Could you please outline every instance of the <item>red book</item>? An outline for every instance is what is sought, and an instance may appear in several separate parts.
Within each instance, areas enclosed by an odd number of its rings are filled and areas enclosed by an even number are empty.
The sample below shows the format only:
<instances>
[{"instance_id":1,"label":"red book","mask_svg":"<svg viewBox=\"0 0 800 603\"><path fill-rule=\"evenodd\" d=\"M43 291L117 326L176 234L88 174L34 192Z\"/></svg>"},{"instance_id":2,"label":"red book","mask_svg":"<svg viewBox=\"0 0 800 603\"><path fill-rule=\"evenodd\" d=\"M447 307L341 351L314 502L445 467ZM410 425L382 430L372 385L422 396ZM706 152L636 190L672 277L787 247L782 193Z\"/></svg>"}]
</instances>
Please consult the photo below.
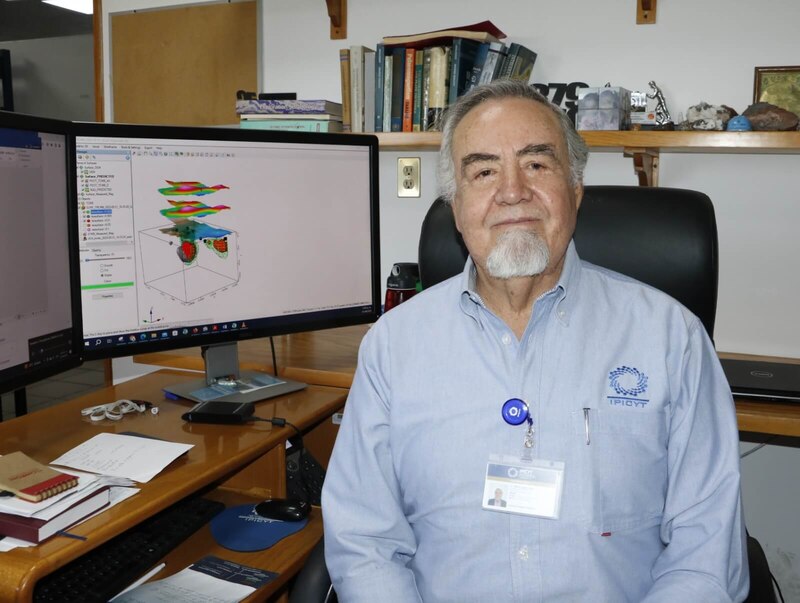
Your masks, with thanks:
<instances>
[{"instance_id":1,"label":"red book","mask_svg":"<svg viewBox=\"0 0 800 603\"><path fill-rule=\"evenodd\" d=\"M406 47L405 54L404 84L403 91L402 128L402 132L413 132L413 127L414 84L415 74L415 49Z\"/></svg>"},{"instance_id":2,"label":"red book","mask_svg":"<svg viewBox=\"0 0 800 603\"><path fill-rule=\"evenodd\" d=\"M0 456L0 490L10 491L20 498L33 502L38 502L77 485L79 479L75 476L63 473L40 463L21 452L15 452Z\"/></svg>"},{"instance_id":3,"label":"red book","mask_svg":"<svg viewBox=\"0 0 800 603\"><path fill-rule=\"evenodd\" d=\"M56 516L48 520L27 517L6 513L0 513L0 534L38 544L57 533L70 527L95 512L107 506L110 501L110 492L107 487L92 492Z\"/></svg>"}]
</instances>

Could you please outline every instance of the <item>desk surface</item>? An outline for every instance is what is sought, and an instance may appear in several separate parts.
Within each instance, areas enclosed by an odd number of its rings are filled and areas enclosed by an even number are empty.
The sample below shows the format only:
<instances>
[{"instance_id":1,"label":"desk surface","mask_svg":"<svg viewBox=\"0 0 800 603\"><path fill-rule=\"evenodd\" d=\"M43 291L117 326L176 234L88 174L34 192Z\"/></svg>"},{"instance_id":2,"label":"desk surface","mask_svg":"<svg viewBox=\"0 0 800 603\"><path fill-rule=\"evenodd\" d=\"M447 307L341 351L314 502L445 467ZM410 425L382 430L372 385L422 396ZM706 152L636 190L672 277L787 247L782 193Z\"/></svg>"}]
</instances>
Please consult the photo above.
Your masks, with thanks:
<instances>
[{"instance_id":1,"label":"desk surface","mask_svg":"<svg viewBox=\"0 0 800 603\"><path fill-rule=\"evenodd\" d=\"M369 326L357 326L306 333L299 333L275 338L276 355L281 374L289 378L311 383L341 387L350 387L357 360L358 345ZM735 400L740 431L786 436L800 437L800 404L757 402L744 399ZM202 370L203 365L198 348L162 354L156 353L136 357L136 362ZM272 371L272 363L269 342L266 338L239 343L239 355L243 367ZM770 358L720 352L720 356L739 358L753 358L767 361L800 363L800 359Z\"/></svg>"},{"instance_id":2,"label":"desk surface","mask_svg":"<svg viewBox=\"0 0 800 603\"><path fill-rule=\"evenodd\" d=\"M179 416L193 404L163 400L162 387L197 376L175 371L159 372L0 424L0 455L20 449L41 462L48 462L100 432L135 432L172 441L193 444L193 448L172 463L131 498L72 529L75 534L88 537L85 542L56 536L36 547L18 549L2 554L0 561L0 601L30 600L33 587L38 579L179 500L202 489L212 488L210 496L234 505L260 500L274 491L277 496L285 494L285 452L283 442L295 432L289 427L278 428L265 421L239 426L187 424ZM300 565L321 535L321 517L318 509L314 509L309 527L270 549L256 553L234 553L215 545L207 527L169 555L167 569L157 576L162 577L180 570L207 553L282 574L279 578L254 594L246 601L264 600L283 586ZM311 386L305 390L256 404L256 417L284 417L302 430L321 424L344 405L346 391L335 388ZM127 415L120 421L92 422L80 414L81 408L121 398L135 398L153 401L160 409L158 414Z\"/></svg>"}]
</instances>

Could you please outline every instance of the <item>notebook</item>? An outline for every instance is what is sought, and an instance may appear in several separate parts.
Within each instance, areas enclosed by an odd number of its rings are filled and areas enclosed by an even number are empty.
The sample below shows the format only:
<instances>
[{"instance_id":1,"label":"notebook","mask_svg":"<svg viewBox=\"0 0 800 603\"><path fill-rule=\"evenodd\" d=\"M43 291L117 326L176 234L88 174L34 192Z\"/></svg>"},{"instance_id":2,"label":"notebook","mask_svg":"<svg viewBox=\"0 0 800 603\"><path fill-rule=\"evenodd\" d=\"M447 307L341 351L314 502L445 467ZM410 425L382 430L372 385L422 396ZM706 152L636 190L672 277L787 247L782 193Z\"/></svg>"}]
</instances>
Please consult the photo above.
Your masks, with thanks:
<instances>
[{"instance_id":1,"label":"notebook","mask_svg":"<svg viewBox=\"0 0 800 603\"><path fill-rule=\"evenodd\" d=\"M791 364L722 358L721 363L731 388L734 397L758 400L800 403L800 364Z\"/></svg>"}]
</instances>

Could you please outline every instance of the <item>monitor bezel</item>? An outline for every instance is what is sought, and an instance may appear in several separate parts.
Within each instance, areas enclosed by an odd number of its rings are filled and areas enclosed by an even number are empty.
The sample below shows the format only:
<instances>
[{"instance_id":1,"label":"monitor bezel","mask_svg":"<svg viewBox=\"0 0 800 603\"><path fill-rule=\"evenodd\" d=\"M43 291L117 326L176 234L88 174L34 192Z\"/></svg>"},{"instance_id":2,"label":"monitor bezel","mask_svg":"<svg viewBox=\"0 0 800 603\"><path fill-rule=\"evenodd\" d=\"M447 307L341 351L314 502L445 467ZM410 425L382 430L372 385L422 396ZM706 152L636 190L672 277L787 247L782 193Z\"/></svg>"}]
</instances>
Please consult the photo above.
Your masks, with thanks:
<instances>
[{"instance_id":1,"label":"monitor bezel","mask_svg":"<svg viewBox=\"0 0 800 603\"><path fill-rule=\"evenodd\" d=\"M79 275L77 236L77 205L73 201L76 197L76 184L73 176L75 172L71 148L73 141L73 122L41 117L20 113L0 110L0 128L24 129L61 135L65 137L65 156L67 181L66 210L68 232L67 236L72 324L72 344L69 356L58 362L17 372L15 370L19 365L0 370L0 393L11 392L78 367L83 363L82 316Z\"/></svg>"},{"instance_id":2,"label":"monitor bezel","mask_svg":"<svg viewBox=\"0 0 800 603\"><path fill-rule=\"evenodd\" d=\"M186 338L149 340L123 343L112 347L84 348L82 353L85 360L93 360L114 358L242 341L287 334L373 323L381 314L379 188L379 152L378 139L376 135L298 132L242 129L234 127L151 125L86 122L75 122L70 153L73 158L73 178L77 191L77 138L84 136L103 138L173 139L281 143L363 146L369 148L370 174L370 212L372 279L371 289L372 305L370 311L349 316L313 318L294 314L286 323L240 331L219 331L205 335L201 333ZM81 347L88 340L81 332ZM80 279L76 290L80 297ZM78 235L76 223L76 254Z\"/></svg>"}]
</instances>

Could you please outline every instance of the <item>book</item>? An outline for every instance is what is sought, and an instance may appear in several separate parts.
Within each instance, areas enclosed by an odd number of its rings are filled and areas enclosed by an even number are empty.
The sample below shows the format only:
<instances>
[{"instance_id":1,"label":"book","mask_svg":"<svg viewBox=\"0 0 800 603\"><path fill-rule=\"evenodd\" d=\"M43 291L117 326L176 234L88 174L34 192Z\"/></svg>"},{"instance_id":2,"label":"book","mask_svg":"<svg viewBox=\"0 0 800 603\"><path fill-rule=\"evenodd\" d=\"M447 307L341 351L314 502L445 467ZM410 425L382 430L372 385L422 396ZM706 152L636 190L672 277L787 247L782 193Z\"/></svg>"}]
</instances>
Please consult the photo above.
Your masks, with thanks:
<instances>
[{"instance_id":1,"label":"book","mask_svg":"<svg viewBox=\"0 0 800 603\"><path fill-rule=\"evenodd\" d=\"M379 132L383 131L384 90L385 80L385 71L386 61L385 48L382 43L378 43L376 47L375 60L375 108L374 131Z\"/></svg>"},{"instance_id":2,"label":"book","mask_svg":"<svg viewBox=\"0 0 800 603\"><path fill-rule=\"evenodd\" d=\"M489 20L474 24L415 34L383 37L384 46L403 46L417 48L423 48L427 46L432 46L449 44L452 39L457 37L485 42L499 41L507 36Z\"/></svg>"},{"instance_id":3,"label":"book","mask_svg":"<svg viewBox=\"0 0 800 603\"><path fill-rule=\"evenodd\" d=\"M77 485L79 480L76 476L58 471L31 458L22 452L19 451L0 456L0 490L11 492L18 497L33 502L38 502Z\"/></svg>"},{"instance_id":4,"label":"book","mask_svg":"<svg viewBox=\"0 0 800 603\"><path fill-rule=\"evenodd\" d=\"M509 44L508 54L504 60L500 77L502 77L529 82L532 76L533 68L537 55L536 53L523 45L516 43Z\"/></svg>"},{"instance_id":5,"label":"book","mask_svg":"<svg viewBox=\"0 0 800 603\"><path fill-rule=\"evenodd\" d=\"M470 72L475 62L476 56L481 43L473 40L458 38L454 38L451 50L450 79L450 85L448 95L448 104L453 104L459 96L463 95L466 91L469 82Z\"/></svg>"},{"instance_id":6,"label":"book","mask_svg":"<svg viewBox=\"0 0 800 603\"><path fill-rule=\"evenodd\" d=\"M240 121L270 121L293 120L301 119L306 120L331 121L342 121L343 116L326 113L313 113L309 114L244 114L240 115Z\"/></svg>"},{"instance_id":7,"label":"book","mask_svg":"<svg viewBox=\"0 0 800 603\"><path fill-rule=\"evenodd\" d=\"M480 73L478 85L488 83L498 78L501 69L507 53L507 46L502 42L491 42L489 46L486 58Z\"/></svg>"},{"instance_id":8,"label":"book","mask_svg":"<svg viewBox=\"0 0 800 603\"><path fill-rule=\"evenodd\" d=\"M411 132L413 128L414 83L415 79L415 57L416 51L412 48L406 48L405 53L403 92L402 127L402 132Z\"/></svg>"},{"instance_id":9,"label":"book","mask_svg":"<svg viewBox=\"0 0 800 603\"><path fill-rule=\"evenodd\" d=\"M488 55L490 43L481 43L476 53L474 62L470 72L470 76L466 91L472 90L474 88L479 84L481 74Z\"/></svg>"},{"instance_id":10,"label":"book","mask_svg":"<svg viewBox=\"0 0 800 603\"><path fill-rule=\"evenodd\" d=\"M391 132L402 132L403 103L405 62L405 48L399 47L393 49L391 112Z\"/></svg>"},{"instance_id":11,"label":"book","mask_svg":"<svg viewBox=\"0 0 800 603\"><path fill-rule=\"evenodd\" d=\"M386 52L384 62L384 84L383 91L384 95L383 108L383 117L382 132L391 132L392 91L393 83L393 57L391 52Z\"/></svg>"},{"instance_id":12,"label":"book","mask_svg":"<svg viewBox=\"0 0 800 603\"><path fill-rule=\"evenodd\" d=\"M421 126L422 122L421 116L423 91L424 52L418 49L415 53L414 78L414 91L413 106L412 131L417 132L422 130Z\"/></svg>"},{"instance_id":13,"label":"book","mask_svg":"<svg viewBox=\"0 0 800 603\"><path fill-rule=\"evenodd\" d=\"M319 113L326 113L342 115L342 104L332 101L319 99L309 100L266 100L253 99L249 100L236 100L236 114L296 114Z\"/></svg>"},{"instance_id":14,"label":"book","mask_svg":"<svg viewBox=\"0 0 800 603\"><path fill-rule=\"evenodd\" d=\"M371 50L364 54L364 123L363 132L375 132L376 91L376 52Z\"/></svg>"},{"instance_id":15,"label":"book","mask_svg":"<svg viewBox=\"0 0 800 603\"><path fill-rule=\"evenodd\" d=\"M424 49L423 54L422 94L421 119L421 131L427 131L429 126L428 121L428 113L430 97L430 75L431 53L431 48L429 47Z\"/></svg>"},{"instance_id":16,"label":"book","mask_svg":"<svg viewBox=\"0 0 800 603\"><path fill-rule=\"evenodd\" d=\"M359 133L364 131L364 73L365 53L366 47L358 45L351 45L350 50L350 118L351 131L355 133Z\"/></svg>"},{"instance_id":17,"label":"book","mask_svg":"<svg viewBox=\"0 0 800 603\"><path fill-rule=\"evenodd\" d=\"M28 517L7 513L0 512L0 534L37 544L66 529L99 510L109 505L110 499L110 491L108 486L98 490L94 490L57 515L49 519L43 519L35 517Z\"/></svg>"},{"instance_id":18,"label":"book","mask_svg":"<svg viewBox=\"0 0 800 603\"><path fill-rule=\"evenodd\" d=\"M251 129L281 131L329 132L343 132L343 126L342 121L336 120L325 120L301 119L287 120L242 120L240 123L240 128L245 129Z\"/></svg>"},{"instance_id":19,"label":"book","mask_svg":"<svg viewBox=\"0 0 800 603\"><path fill-rule=\"evenodd\" d=\"M431 47L430 81L429 104L427 116L428 130L437 130L439 126L439 121L445 109L447 100L446 86L447 72L447 52L445 47L441 46Z\"/></svg>"},{"instance_id":20,"label":"book","mask_svg":"<svg viewBox=\"0 0 800 603\"><path fill-rule=\"evenodd\" d=\"M343 125L343 131L347 132L351 131L351 125L350 70L350 52L349 48L344 48L339 50L340 68L340 82L342 98L342 109L341 113Z\"/></svg>"}]
</instances>

